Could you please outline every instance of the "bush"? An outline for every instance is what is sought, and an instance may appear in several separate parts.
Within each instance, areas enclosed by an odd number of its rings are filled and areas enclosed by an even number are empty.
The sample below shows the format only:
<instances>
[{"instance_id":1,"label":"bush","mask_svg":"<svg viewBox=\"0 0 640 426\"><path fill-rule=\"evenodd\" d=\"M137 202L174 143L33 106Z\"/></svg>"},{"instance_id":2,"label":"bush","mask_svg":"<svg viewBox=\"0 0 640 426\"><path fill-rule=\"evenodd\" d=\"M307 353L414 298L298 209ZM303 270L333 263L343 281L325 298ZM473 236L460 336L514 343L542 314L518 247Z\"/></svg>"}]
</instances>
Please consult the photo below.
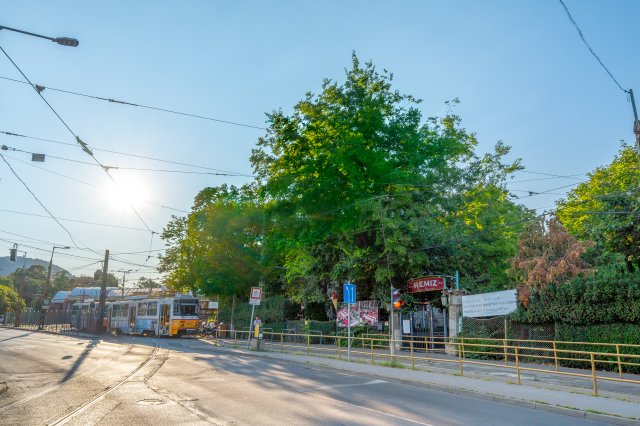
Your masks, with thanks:
<instances>
[{"instance_id":1,"label":"bush","mask_svg":"<svg viewBox=\"0 0 640 426\"><path fill-rule=\"evenodd\" d=\"M640 324L622 323L607 324L584 326L577 326L566 324L557 324L556 329L556 340L563 341L594 343L640 344ZM606 346L582 344L559 344L558 349L576 350L594 352L616 353L616 348L612 346ZM595 359L608 362L597 362L596 368L606 370L617 371L617 356L606 357L600 356ZM573 356L576 360L565 360L560 362L562 366L581 368L590 368L590 362L578 361L578 356ZM640 348L628 348L621 345L619 353L640 355ZM640 373L640 366L623 366L623 372L630 373ZM638 359L626 358L622 357L622 362L639 363ZM579 359L587 360L586 355ZM570 357L565 354L558 356Z\"/></svg>"}]
</instances>

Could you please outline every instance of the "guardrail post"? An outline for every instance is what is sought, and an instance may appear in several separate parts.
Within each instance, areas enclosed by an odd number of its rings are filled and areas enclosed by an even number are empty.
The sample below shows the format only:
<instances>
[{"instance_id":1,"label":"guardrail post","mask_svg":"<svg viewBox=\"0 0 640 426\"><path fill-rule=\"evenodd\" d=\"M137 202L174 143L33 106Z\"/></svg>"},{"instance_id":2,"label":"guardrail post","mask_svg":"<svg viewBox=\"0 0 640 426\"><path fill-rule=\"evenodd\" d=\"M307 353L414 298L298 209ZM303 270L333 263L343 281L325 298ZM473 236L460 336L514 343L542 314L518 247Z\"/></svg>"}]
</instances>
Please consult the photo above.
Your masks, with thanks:
<instances>
[{"instance_id":1,"label":"guardrail post","mask_svg":"<svg viewBox=\"0 0 640 426\"><path fill-rule=\"evenodd\" d=\"M557 346L555 341L552 342L553 345L553 349L555 366L555 370L558 371L559 367L558 366Z\"/></svg>"},{"instance_id":2,"label":"guardrail post","mask_svg":"<svg viewBox=\"0 0 640 426\"><path fill-rule=\"evenodd\" d=\"M374 363L374 358L373 343L373 339L370 339L370 347L371 365L375 364Z\"/></svg>"},{"instance_id":3,"label":"guardrail post","mask_svg":"<svg viewBox=\"0 0 640 426\"><path fill-rule=\"evenodd\" d=\"M619 378L622 378L623 376L621 359L620 354L620 345L618 344L616 344L616 348L617 358L618 368Z\"/></svg>"},{"instance_id":4,"label":"guardrail post","mask_svg":"<svg viewBox=\"0 0 640 426\"><path fill-rule=\"evenodd\" d=\"M234 334L234 348L237 348L237 331L234 330L233 332Z\"/></svg>"},{"instance_id":5,"label":"guardrail post","mask_svg":"<svg viewBox=\"0 0 640 426\"><path fill-rule=\"evenodd\" d=\"M338 358L341 359L341 339L339 335L338 338Z\"/></svg>"},{"instance_id":6,"label":"guardrail post","mask_svg":"<svg viewBox=\"0 0 640 426\"><path fill-rule=\"evenodd\" d=\"M283 351L283 345L284 337L284 333L280 333L280 349L282 353Z\"/></svg>"},{"instance_id":7,"label":"guardrail post","mask_svg":"<svg viewBox=\"0 0 640 426\"><path fill-rule=\"evenodd\" d=\"M310 353L310 334L307 334L307 355L311 354Z\"/></svg>"},{"instance_id":8,"label":"guardrail post","mask_svg":"<svg viewBox=\"0 0 640 426\"><path fill-rule=\"evenodd\" d=\"M517 347L515 349L515 363L517 374L517 384L521 384L520 372L519 363L519 351Z\"/></svg>"},{"instance_id":9,"label":"guardrail post","mask_svg":"<svg viewBox=\"0 0 640 426\"><path fill-rule=\"evenodd\" d=\"M411 336L410 344L410 348L411 358L412 369L415 369L414 351L414 347L413 336Z\"/></svg>"},{"instance_id":10,"label":"guardrail post","mask_svg":"<svg viewBox=\"0 0 640 426\"><path fill-rule=\"evenodd\" d=\"M463 374L463 355L462 346L459 342L458 347L459 366L460 375L462 376Z\"/></svg>"},{"instance_id":11,"label":"guardrail post","mask_svg":"<svg viewBox=\"0 0 640 426\"><path fill-rule=\"evenodd\" d=\"M592 375L593 387L594 395L597 396L598 394L595 365L595 357L594 353L590 353L591 367L592 371Z\"/></svg>"},{"instance_id":12,"label":"guardrail post","mask_svg":"<svg viewBox=\"0 0 640 426\"><path fill-rule=\"evenodd\" d=\"M505 365L508 361L508 355L507 342L507 338L503 339L504 358ZM505 318L505 325L506 323L506 316Z\"/></svg>"}]
</instances>

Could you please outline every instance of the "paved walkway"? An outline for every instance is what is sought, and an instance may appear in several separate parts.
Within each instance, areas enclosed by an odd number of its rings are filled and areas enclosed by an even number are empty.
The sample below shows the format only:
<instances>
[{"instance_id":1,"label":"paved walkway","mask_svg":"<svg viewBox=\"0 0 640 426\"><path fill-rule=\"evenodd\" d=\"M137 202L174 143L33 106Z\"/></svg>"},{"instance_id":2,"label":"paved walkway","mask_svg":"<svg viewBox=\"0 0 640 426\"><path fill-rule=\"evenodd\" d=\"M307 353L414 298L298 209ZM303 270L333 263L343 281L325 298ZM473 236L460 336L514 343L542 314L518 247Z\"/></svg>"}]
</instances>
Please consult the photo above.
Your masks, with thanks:
<instances>
[{"instance_id":1,"label":"paved walkway","mask_svg":"<svg viewBox=\"0 0 640 426\"><path fill-rule=\"evenodd\" d=\"M548 411L561 412L568 415L588 418L610 423L640 425L640 385L621 384L623 392L617 392L612 388L600 391L598 396L593 396L591 390L583 387L575 387L568 381L569 386L555 383L529 381L526 372L522 374L522 385L518 385L509 377L491 374L497 372L505 372L496 367L494 372L490 366L481 373L466 371L463 377L451 370L436 371L432 370L404 368L392 368L377 364L372 365L356 357L352 357L352 362L331 357L270 351L266 352L258 352L229 347L229 343L233 344L232 340L207 340L200 340L221 350L234 351L257 356L323 366L331 370L345 370L380 379L394 380L418 386L442 390L448 392L481 398Z\"/></svg>"}]
</instances>

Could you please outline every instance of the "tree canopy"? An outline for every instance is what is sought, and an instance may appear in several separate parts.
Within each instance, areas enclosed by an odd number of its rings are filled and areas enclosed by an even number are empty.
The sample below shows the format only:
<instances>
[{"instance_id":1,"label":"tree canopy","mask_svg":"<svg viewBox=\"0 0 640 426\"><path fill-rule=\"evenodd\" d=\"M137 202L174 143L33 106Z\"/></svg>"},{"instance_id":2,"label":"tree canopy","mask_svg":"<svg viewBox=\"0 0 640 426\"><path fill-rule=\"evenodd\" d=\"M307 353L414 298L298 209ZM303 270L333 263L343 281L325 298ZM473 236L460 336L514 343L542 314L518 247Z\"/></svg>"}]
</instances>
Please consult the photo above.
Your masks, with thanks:
<instances>
[{"instance_id":1,"label":"tree canopy","mask_svg":"<svg viewBox=\"0 0 640 426\"><path fill-rule=\"evenodd\" d=\"M162 233L168 248L160 263L170 286L198 290L208 294L242 294L263 275L270 291L284 293L295 301L327 303L329 293L348 279L356 283L360 298L386 300L389 286L404 287L407 280L424 274L459 270L469 288L502 288L509 285L506 271L517 250L518 232L534 215L511 200L505 184L506 176L521 167L519 161L505 162L509 147L498 141L493 152L482 155L477 153L478 143L474 134L461 127L461 118L453 114L423 120L418 99L392 89L393 74L377 71L372 63L361 64L355 55L342 83L324 80L320 94L307 93L289 115L279 110L268 114L268 128L250 157L256 176L255 183L241 188L223 186L201 190L188 217L174 217Z\"/></svg>"}]
</instances>

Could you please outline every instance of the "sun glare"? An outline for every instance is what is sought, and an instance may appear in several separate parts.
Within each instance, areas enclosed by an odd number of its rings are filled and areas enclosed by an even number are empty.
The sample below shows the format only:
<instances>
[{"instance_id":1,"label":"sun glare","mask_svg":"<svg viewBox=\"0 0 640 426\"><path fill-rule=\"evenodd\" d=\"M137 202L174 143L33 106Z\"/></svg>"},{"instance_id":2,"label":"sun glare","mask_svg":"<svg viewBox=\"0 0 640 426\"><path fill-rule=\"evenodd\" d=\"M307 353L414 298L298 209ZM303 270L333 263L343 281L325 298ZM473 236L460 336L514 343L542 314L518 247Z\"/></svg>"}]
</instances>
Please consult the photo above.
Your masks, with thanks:
<instances>
[{"instance_id":1,"label":"sun glare","mask_svg":"<svg viewBox=\"0 0 640 426\"><path fill-rule=\"evenodd\" d=\"M108 202L110 206L117 210L123 211L130 210L132 206L139 209L145 200L149 199L150 193L150 187L147 182L137 175L128 173L129 174L120 174L114 176L115 183L112 182L107 189Z\"/></svg>"}]
</instances>

